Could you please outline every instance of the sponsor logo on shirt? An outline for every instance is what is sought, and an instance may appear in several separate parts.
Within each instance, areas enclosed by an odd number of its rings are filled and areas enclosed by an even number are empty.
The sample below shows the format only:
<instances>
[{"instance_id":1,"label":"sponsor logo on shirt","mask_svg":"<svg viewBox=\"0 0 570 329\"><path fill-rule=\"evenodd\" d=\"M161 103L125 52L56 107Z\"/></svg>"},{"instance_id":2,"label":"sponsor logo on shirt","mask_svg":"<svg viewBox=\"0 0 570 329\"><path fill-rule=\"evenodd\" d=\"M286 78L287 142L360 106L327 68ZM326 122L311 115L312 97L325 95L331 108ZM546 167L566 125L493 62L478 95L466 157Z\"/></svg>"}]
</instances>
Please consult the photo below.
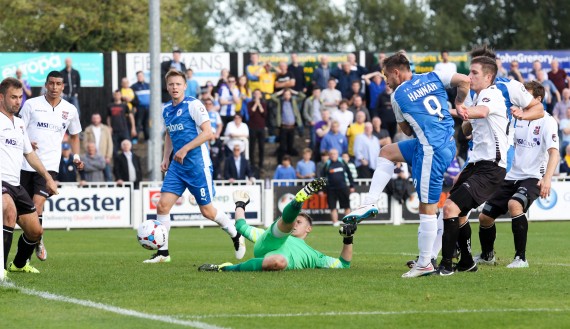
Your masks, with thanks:
<instances>
[{"instance_id":1,"label":"sponsor logo on shirt","mask_svg":"<svg viewBox=\"0 0 570 329\"><path fill-rule=\"evenodd\" d=\"M171 124L166 126L169 132L183 131L184 129L184 125L181 123L177 123L179 124Z\"/></svg>"},{"instance_id":2,"label":"sponsor logo on shirt","mask_svg":"<svg viewBox=\"0 0 570 329\"><path fill-rule=\"evenodd\" d=\"M533 138L533 140L532 142L522 139L517 139L517 145L520 145L521 147L532 148L538 146L536 145L540 145L540 142L538 138Z\"/></svg>"},{"instance_id":3,"label":"sponsor logo on shirt","mask_svg":"<svg viewBox=\"0 0 570 329\"><path fill-rule=\"evenodd\" d=\"M14 139L10 139L8 137L5 141L5 144L8 145L16 146L17 145L17 141Z\"/></svg>"},{"instance_id":4,"label":"sponsor logo on shirt","mask_svg":"<svg viewBox=\"0 0 570 329\"><path fill-rule=\"evenodd\" d=\"M57 132L61 132L62 130L63 129L59 126L45 122L38 122L37 124L37 128L39 128L53 131Z\"/></svg>"}]
</instances>

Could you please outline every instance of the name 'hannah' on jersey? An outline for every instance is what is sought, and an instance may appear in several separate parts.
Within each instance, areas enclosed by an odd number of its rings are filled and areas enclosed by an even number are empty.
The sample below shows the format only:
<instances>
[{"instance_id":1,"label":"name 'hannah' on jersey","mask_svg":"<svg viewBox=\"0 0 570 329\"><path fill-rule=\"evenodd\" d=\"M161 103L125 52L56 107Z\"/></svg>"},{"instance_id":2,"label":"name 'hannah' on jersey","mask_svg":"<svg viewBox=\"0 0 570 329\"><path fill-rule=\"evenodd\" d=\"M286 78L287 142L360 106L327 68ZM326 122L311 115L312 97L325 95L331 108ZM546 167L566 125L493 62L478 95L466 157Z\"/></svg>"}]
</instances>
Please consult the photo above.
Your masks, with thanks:
<instances>
[{"instance_id":1,"label":"name 'hannah' on jersey","mask_svg":"<svg viewBox=\"0 0 570 329\"><path fill-rule=\"evenodd\" d=\"M188 143L197 137L201 132L200 126L205 122L210 121L208 112L200 101L193 97L189 96L174 107L171 101L164 105L162 115L168 132L172 141L173 149L173 155ZM200 169L207 168L211 165L211 161L208 148L205 142L199 146L190 150L184 159L183 164L173 161L170 165L170 169Z\"/></svg>"},{"instance_id":2,"label":"name 'hannah' on jersey","mask_svg":"<svg viewBox=\"0 0 570 329\"><path fill-rule=\"evenodd\" d=\"M412 79L401 84L391 95L394 112L398 122L407 121L413 129L414 133L422 145L427 146L431 146L435 149L446 144L453 138L454 132L454 122L449 112L448 103L448 98L445 89L450 87L451 79L454 73L447 73L438 71L424 74L413 74Z\"/></svg>"}]
</instances>

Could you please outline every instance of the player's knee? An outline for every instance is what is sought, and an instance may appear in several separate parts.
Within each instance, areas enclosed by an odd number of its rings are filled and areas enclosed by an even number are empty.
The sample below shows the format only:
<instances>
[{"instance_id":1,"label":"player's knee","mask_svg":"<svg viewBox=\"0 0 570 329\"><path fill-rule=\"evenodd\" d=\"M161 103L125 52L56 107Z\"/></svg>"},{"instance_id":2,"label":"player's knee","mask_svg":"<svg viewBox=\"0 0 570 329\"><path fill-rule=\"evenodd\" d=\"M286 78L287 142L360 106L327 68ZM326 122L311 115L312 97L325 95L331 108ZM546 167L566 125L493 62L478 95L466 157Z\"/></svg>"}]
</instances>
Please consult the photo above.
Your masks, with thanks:
<instances>
[{"instance_id":1,"label":"player's knee","mask_svg":"<svg viewBox=\"0 0 570 329\"><path fill-rule=\"evenodd\" d=\"M491 217L482 213L482 214L479 215L479 222L481 226L487 227L491 226L494 222L494 219Z\"/></svg>"},{"instance_id":2,"label":"player's knee","mask_svg":"<svg viewBox=\"0 0 570 329\"><path fill-rule=\"evenodd\" d=\"M460 211L460 210L456 204L451 200L447 199L444 204L443 211L444 215L443 218L446 219L448 218L457 217Z\"/></svg>"},{"instance_id":3,"label":"player's knee","mask_svg":"<svg viewBox=\"0 0 570 329\"><path fill-rule=\"evenodd\" d=\"M380 157L384 158L388 160L392 160L394 153L392 149L394 148L390 145L388 145L383 147L382 147L380 151Z\"/></svg>"},{"instance_id":4,"label":"player's knee","mask_svg":"<svg viewBox=\"0 0 570 329\"><path fill-rule=\"evenodd\" d=\"M167 214L169 213L172 206L163 200L159 200L159 201L157 204L157 213L160 214Z\"/></svg>"},{"instance_id":5,"label":"player's knee","mask_svg":"<svg viewBox=\"0 0 570 329\"><path fill-rule=\"evenodd\" d=\"M37 224L27 226L24 232L26 237L31 241L39 241L41 237L43 234L43 229L41 225L40 225L38 220Z\"/></svg>"},{"instance_id":6,"label":"player's knee","mask_svg":"<svg viewBox=\"0 0 570 329\"><path fill-rule=\"evenodd\" d=\"M519 215L524 212L523 203L523 201L522 200L514 198L509 200L508 204L509 214L510 212L511 216L515 216Z\"/></svg>"},{"instance_id":7,"label":"player's knee","mask_svg":"<svg viewBox=\"0 0 570 329\"><path fill-rule=\"evenodd\" d=\"M263 260L262 269L266 271L276 271L285 270L287 267L287 261L284 257L279 255L274 255L276 256L269 257Z\"/></svg>"},{"instance_id":8,"label":"player's knee","mask_svg":"<svg viewBox=\"0 0 570 329\"><path fill-rule=\"evenodd\" d=\"M3 225L10 227L15 227L17 214L15 207L6 206L3 212Z\"/></svg>"}]
</instances>

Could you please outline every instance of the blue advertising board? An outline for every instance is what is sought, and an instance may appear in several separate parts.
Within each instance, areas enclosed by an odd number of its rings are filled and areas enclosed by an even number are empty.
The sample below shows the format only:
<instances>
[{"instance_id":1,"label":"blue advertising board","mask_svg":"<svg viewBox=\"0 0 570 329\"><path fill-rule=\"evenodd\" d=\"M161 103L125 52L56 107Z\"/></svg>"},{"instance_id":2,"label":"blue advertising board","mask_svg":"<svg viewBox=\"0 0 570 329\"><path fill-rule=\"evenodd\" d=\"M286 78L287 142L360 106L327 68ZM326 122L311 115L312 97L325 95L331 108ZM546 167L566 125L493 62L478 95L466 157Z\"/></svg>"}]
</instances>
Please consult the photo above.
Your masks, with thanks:
<instances>
[{"instance_id":1,"label":"blue advertising board","mask_svg":"<svg viewBox=\"0 0 570 329\"><path fill-rule=\"evenodd\" d=\"M65 59L69 57L72 61L72 66L81 74L81 87L104 87L104 81L103 58L103 53L17 53L0 53L0 78L14 77L15 73L18 68L22 71L22 78L26 80L33 87L40 87L44 85L46 77L49 72L54 70L59 71L65 68Z\"/></svg>"},{"instance_id":2,"label":"blue advertising board","mask_svg":"<svg viewBox=\"0 0 570 329\"><path fill-rule=\"evenodd\" d=\"M539 51L521 50L523 51L513 50L506 51L498 50L497 54L501 60L504 68L508 71L510 70L510 63L516 60L519 64L519 69L525 81L532 69L533 62L538 60L542 64L542 69L548 72L551 68L551 63L554 59L558 60L560 69L564 69L570 76L570 51L566 50L554 51Z\"/></svg>"}]
</instances>

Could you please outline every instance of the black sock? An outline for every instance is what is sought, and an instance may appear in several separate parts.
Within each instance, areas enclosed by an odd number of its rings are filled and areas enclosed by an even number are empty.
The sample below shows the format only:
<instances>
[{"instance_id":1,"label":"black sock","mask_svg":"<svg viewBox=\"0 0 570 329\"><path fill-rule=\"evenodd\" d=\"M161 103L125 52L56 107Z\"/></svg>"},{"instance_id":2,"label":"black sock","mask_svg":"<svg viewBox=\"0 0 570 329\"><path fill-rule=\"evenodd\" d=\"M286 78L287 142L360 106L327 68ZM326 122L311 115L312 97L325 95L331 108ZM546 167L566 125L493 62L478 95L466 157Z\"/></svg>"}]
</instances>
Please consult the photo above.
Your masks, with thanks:
<instances>
[{"instance_id":1,"label":"black sock","mask_svg":"<svg viewBox=\"0 0 570 329\"><path fill-rule=\"evenodd\" d=\"M453 217L451 218L444 219L444 230L442 238L442 259L440 265L446 266L446 269L450 270L452 266L452 261L453 255L458 237L459 229L459 217Z\"/></svg>"},{"instance_id":2,"label":"black sock","mask_svg":"<svg viewBox=\"0 0 570 329\"><path fill-rule=\"evenodd\" d=\"M3 240L4 246L3 244L4 252L4 269L7 269L6 264L11 247L12 242L13 240L13 236L14 228L13 228L3 225Z\"/></svg>"},{"instance_id":3,"label":"black sock","mask_svg":"<svg viewBox=\"0 0 570 329\"><path fill-rule=\"evenodd\" d=\"M18 241L18 249L13 262L14 266L21 268L26 265L27 260L30 259L34 251L34 249L38 241L31 241L22 233Z\"/></svg>"},{"instance_id":4,"label":"black sock","mask_svg":"<svg viewBox=\"0 0 570 329\"><path fill-rule=\"evenodd\" d=\"M516 217L512 218L512 230L513 234L516 253L514 257L519 256L521 260L526 260L525 252L526 250L527 237L528 227L528 223L526 215L524 213Z\"/></svg>"},{"instance_id":5,"label":"black sock","mask_svg":"<svg viewBox=\"0 0 570 329\"><path fill-rule=\"evenodd\" d=\"M166 256L164 257L169 256L169 251L167 250L157 250L157 255Z\"/></svg>"},{"instance_id":6,"label":"black sock","mask_svg":"<svg viewBox=\"0 0 570 329\"><path fill-rule=\"evenodd\" d=\"M479 237L481 245L482 252L482 256L485 258L493 252L494 248L494 243L496 239L496 227L494 222L491 226L487 227L480 225L479 230Z\"/></svg>"},{"instance_id":7,"label":"black sock","mask_svg":"<svg viewBox=\"0 0 570 329\"><path fill-rule=\"evenodd\" d=\"M469 221L468 221L459 228L458 239L458 244L461 251L461 257L460 262L463 264L472 264L473 262L471 251L471 238L472 232Z\"/></svg>"}]
</instances>

